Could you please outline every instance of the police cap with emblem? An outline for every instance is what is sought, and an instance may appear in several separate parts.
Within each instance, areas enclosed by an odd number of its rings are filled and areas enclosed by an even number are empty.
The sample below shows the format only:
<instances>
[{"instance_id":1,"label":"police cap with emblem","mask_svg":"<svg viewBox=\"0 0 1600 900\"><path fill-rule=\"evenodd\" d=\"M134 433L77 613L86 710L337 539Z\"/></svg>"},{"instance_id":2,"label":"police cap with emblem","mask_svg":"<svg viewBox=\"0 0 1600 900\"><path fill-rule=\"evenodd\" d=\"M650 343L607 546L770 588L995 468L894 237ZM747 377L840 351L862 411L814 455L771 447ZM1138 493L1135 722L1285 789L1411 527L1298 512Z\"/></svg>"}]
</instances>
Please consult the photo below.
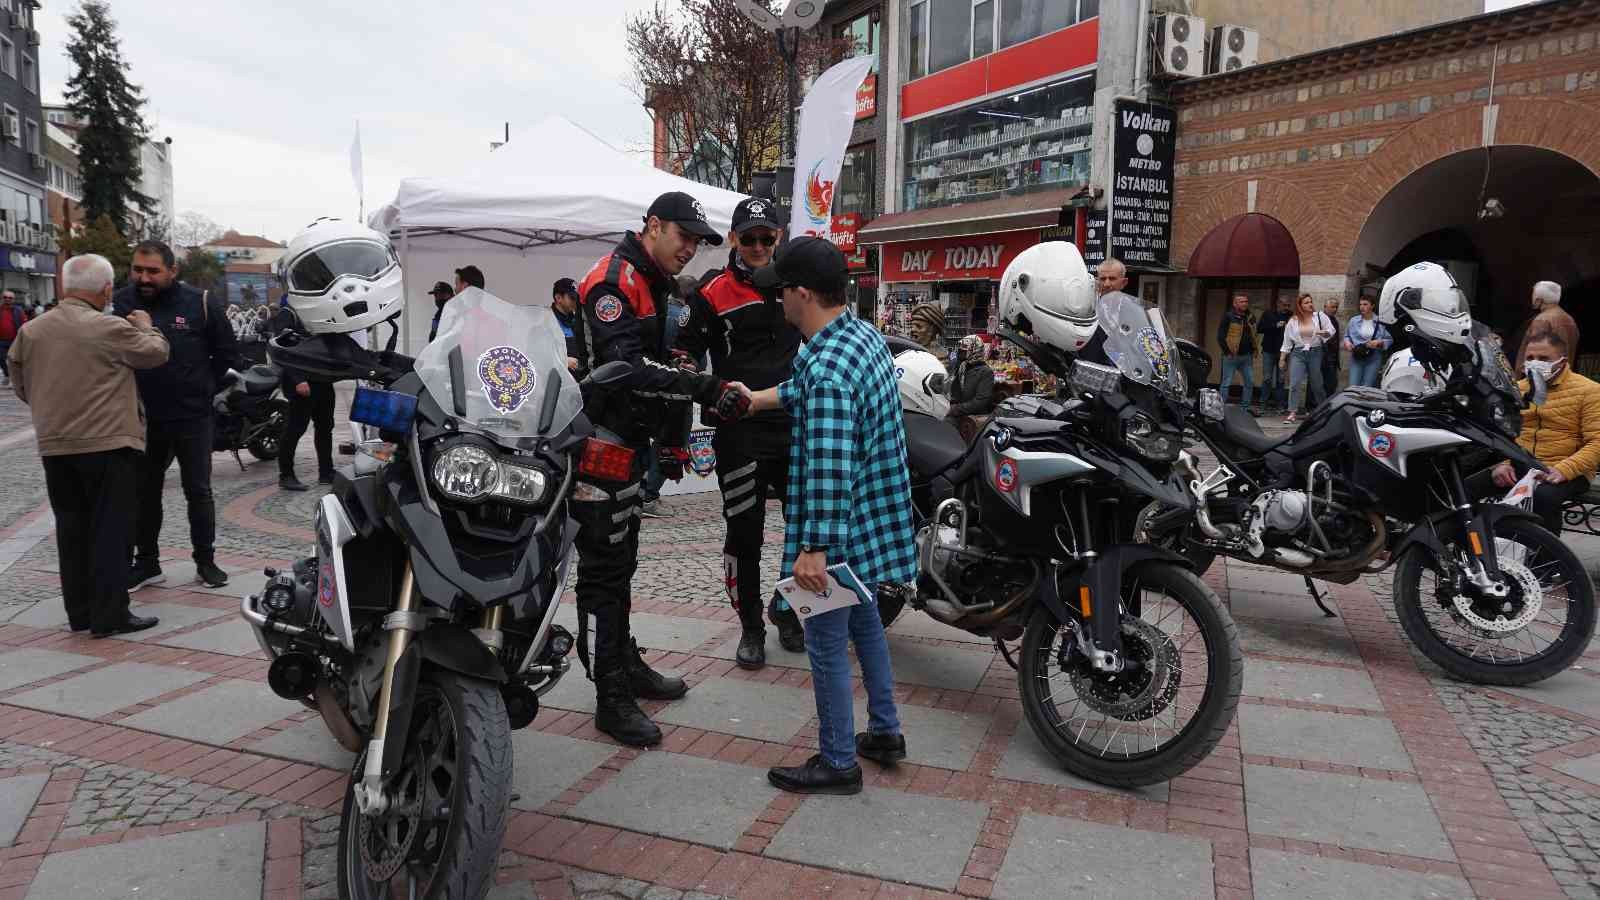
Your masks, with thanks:
<instances>
[{"instance_id":1,"label":"police cap with emblem","mask_svg":"<svg viewBox=\"0 0 1600 900\"><path fill-rule=\"evenodd\" d=\"M659 196L649 207L644 221L654 217L666 222L676 222L683 230L703 239L714 246L722 245L722 238L708 222L702 204L690 195L683 192L669 192Z\"/></svg>"},{"instance_id":2,"label":"police cap with emblem","mask_svg":"<svg viewBox=\"0 0 1600 900\"><path fill-rule=\"evenodd\" d=\"M778 220L780 214L774 201L763 198L747 198L736 206L732 219L732 227L734 232L741 235L752 228L763 227L780 232L784 227Z\"/></svg>"}]
</instances>

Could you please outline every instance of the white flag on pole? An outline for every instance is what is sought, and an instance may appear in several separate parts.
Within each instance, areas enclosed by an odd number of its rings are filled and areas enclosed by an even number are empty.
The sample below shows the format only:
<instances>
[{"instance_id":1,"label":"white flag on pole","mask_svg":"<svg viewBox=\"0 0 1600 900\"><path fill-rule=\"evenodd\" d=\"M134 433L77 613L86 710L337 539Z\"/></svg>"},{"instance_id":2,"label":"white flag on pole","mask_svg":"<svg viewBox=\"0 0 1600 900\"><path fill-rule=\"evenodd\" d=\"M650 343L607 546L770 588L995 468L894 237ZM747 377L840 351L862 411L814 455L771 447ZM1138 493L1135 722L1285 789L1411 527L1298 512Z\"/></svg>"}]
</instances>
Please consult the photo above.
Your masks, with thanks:
<instances>
[{"instance_id":1,"label":"white flag on pole","mask_svg":"<svg viewBox=\"0 0 1600 900\"><path fill-rule=\"evenodd\" d=\"M359 127L359 120L357 120L354 137L349 150L351 173L354 186L358 194L361 219L364 223L364 183L361 138Z\"/></svg>"},{"instance_id":2,"label":"white flag on pole","mask_svg":"<svg viewBox=\"0 0 1600 900\"><path fill-rule=\"evenodd\" d=\"M798 129L790 233L790 237L810 235L827 238L830 234L834 190L855 119L857 90L870 70L873 60L871 56L860 56L839 63L822 74L813 85L802 104Z\"/></svg>"}]
</instances>

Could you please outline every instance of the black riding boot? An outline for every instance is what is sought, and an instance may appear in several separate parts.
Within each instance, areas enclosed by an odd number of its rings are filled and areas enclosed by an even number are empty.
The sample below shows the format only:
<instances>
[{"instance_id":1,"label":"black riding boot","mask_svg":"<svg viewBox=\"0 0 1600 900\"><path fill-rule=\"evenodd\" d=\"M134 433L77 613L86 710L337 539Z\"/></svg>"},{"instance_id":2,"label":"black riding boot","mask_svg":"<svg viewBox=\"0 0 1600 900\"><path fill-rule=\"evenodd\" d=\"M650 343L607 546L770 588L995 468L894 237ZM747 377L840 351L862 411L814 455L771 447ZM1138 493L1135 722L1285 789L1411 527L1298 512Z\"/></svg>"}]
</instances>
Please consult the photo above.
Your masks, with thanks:
<instances>
[{"instance_id":1,"label":"black riding boot","mask_svg":"<svg viewBox=\"0 0 1600 900\"><path fill-rule=\"evenodd\" d=\"M636 641L631 641L631 650L624 652L624 665L626 669L628 684L634 696L641 699L656 700L676 700L687 694L689 688L681 678L663 675L650 668L643 659L643 650Z\"/></svg>"},{"instance_id":2,"label":"black riding boot","mask_svg":"<svg viewBox=\"0 0 1600 900\"><path fill-rule=\"evenodd\" d=\"M621 670L611 672L596 681L597 697L595 724L597 729L626 745L640 747L657 745L662 739L662 732L640 709L629 686L629 672Z\"/></svg>"}]
</instances>

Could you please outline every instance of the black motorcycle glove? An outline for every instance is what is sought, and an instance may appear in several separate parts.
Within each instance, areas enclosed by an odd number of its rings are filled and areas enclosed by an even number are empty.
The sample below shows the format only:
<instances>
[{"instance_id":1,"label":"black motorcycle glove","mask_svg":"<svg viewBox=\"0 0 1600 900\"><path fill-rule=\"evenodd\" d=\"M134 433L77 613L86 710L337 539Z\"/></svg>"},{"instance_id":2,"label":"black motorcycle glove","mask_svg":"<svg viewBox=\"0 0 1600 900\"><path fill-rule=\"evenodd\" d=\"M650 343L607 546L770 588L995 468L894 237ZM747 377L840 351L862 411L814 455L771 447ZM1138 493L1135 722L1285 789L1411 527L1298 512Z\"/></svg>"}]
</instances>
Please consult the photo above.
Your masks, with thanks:
<instances>
[{"instance_id":1,"label":"black motorcycle glove","mask_svg":"<svg viewBox=\"0 0 1600 900\"><path fill-rule=\"evenodd\" d=\"M715 412L720 421L727 423L734 422L749 414L751 403L750 394L728 382L722 382L719 386L718 397L714 405Z\"/></svg>"}]
</instances>

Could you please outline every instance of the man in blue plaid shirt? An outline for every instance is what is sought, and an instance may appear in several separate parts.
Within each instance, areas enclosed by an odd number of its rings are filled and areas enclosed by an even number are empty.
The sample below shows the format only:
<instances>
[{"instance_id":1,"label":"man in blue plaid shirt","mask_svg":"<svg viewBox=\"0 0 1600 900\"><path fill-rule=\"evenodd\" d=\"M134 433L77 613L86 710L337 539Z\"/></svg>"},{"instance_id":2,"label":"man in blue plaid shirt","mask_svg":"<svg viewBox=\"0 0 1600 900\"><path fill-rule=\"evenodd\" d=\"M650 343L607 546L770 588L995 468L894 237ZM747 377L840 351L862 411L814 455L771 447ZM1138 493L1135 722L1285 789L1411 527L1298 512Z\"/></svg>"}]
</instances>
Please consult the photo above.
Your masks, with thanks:
<instances>
[{"instance_id":1,"label":"man in blue plaid shirt","mask_svg":"<svg viewBox=\"0 0 1600 900\"><path fill-rule=\"evenodd\" d=\"M878 585L911 582L916 568L913 519L902 415L892 356L878 331L849 312L845 300L846 264L841 252L825 239L802 237L783 245L773 264L755 273L757 287L782 289L784 315L808 340L796 355L792 379L754 396L752 409L784 407L793 418L782 576L792 575L802 589L821 593L827 586L830 565L848 564L856 585L839 569L834 576L857 593L862 603L811 616L803 624L813 675L821 751L802 766L772 768L768 781L783 790L800 793L855 794L863 788L857 754L888 766L907 756L894 701L891 664L875 598ZM868 731L854 735L848 644L854 642L868 696Z\"/></svg>"}]
</instances>

